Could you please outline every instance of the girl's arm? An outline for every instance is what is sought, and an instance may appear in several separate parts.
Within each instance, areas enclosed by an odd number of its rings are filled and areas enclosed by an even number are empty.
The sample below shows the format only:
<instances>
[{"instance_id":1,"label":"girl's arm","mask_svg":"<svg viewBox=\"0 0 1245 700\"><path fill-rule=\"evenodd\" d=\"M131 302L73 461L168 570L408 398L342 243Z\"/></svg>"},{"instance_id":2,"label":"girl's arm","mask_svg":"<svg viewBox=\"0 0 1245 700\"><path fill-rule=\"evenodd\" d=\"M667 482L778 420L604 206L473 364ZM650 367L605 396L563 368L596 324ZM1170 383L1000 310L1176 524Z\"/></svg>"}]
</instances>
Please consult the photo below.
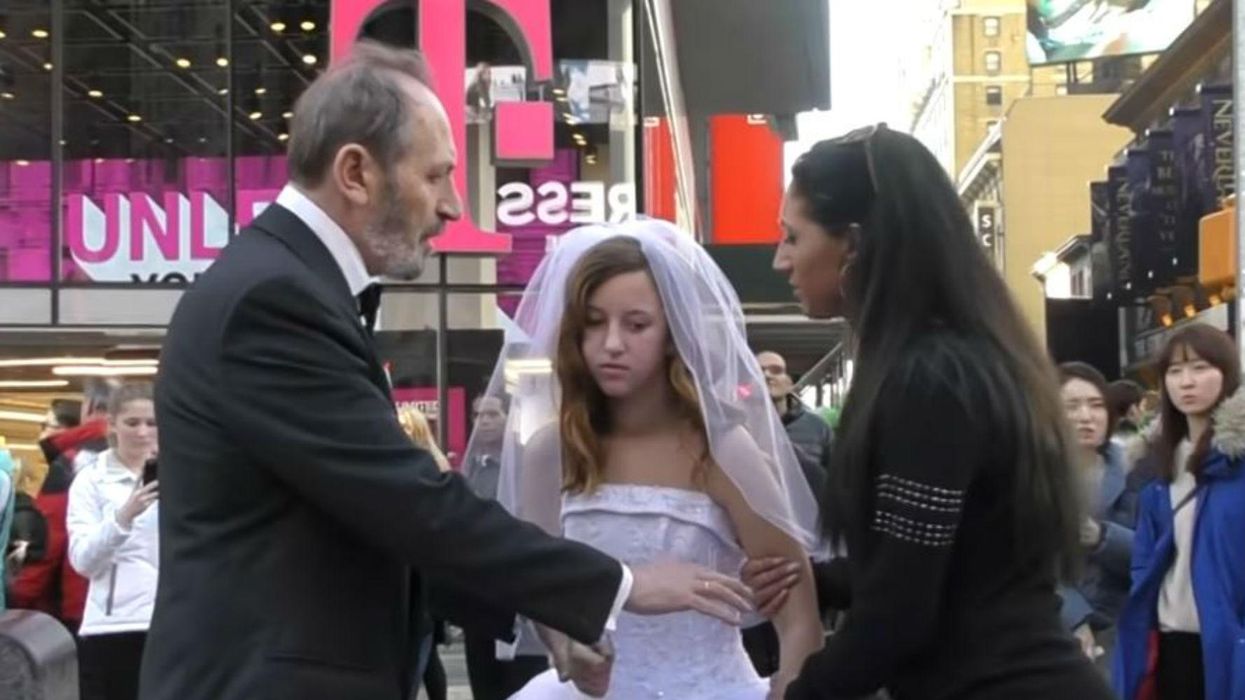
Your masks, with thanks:
<instances>
[{"instance_id":1,"label":"girl's arm","mask_svg":"<svg viewBox=\"0 0 1245 700\"><path fill-rule=\"evenodd\" d=\"M710 469L706 489L711 497L728 512L741 543L749 558L780 557L800 564L797 583L790 589L787 600L772 618L780 641L780 657L779 670L771 681L771 697L782 698L786 687L798 674L806 658L823 646L824 635L817 607L815 586L808 556L794 539L774 525L754 512L732 480L717 467ZM766 468L762 463L758 463L757 469Z\"/></svg>"}]
</instances>

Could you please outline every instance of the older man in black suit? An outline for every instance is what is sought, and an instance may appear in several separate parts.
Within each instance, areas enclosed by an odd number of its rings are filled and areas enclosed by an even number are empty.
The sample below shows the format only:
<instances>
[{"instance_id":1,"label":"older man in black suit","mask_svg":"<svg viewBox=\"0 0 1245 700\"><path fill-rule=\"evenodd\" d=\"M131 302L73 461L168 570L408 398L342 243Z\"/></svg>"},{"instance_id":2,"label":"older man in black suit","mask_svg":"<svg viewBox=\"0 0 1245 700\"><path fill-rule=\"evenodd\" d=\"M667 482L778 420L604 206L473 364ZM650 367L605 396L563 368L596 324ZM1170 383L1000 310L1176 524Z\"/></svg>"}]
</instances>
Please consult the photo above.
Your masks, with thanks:
<instances>
[{"instance_id":1,"label":"older man in black suit","mask_svg":"<svg viewBox=\"0 0 1245 700\"><path fill-rule=\"evenodd\" d=\"M432 237L461 213L451 174L457 160L446 112L429 87L426 67L417 53L360 44L352 57L319 77L300 98L291 124L290 183L271 206L234 240L182 300L169 327L155 399L161 426L161 567L157 601L142 670L142 700L340 699L403 700L409 696L427 626L423 600L436 587L471 626L505 637L517 613L567 633L584 647L558 657L571 677L594 670L567 658L602 660L583 650L599 641L621 609L647 614L693 608L730 619L747 591L736 581L687 564L629 568L590 547L558 539L510 517L499 505L476 497L459 475L441 473L428 454L412 446L397 421L385 373L372 346L369 324L375 316L374 276L412 278L419 274Z\"/></svg>"}]
</instances>

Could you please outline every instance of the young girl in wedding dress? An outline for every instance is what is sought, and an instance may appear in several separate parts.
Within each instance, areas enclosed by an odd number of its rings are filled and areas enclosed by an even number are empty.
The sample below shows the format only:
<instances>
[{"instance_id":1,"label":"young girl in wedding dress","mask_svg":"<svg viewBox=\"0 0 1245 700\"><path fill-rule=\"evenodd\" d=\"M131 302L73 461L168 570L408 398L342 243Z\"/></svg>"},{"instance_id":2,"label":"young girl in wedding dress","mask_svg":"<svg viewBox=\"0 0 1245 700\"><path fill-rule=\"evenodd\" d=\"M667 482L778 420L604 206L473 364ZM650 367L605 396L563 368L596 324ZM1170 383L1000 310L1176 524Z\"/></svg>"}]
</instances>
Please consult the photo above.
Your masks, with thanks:
<instances>
[{"instance_id":1,"label":"young girl in wedding dress","mask_svg":"<svg viewBox=\"0 0 1245 700\"><path fill-rule=\"evenodd\" d=\"M582 228L567 233L537 271L521 303L489 391L510 394L512 408L503 453L500 498L517 516L598 548L631 566L663 560L690 561L734 577L745 558L780 556L790 561L794 589L774 620L781 642L780 670L771 680L759 679L744 650L738 628L696 611L649 618L622 613L615 629L595 650L606 660L587 674L568 668L568 659L587 653L553 630L539 629L539 637L552 652L556 669L537 677L514 697L520 700L556 700L590 695L624 699L747 700L779 696L823 638L807 558L819 547L817 507L773 407L744 334L742 312L732 288L702 248L686 234L661 221L641 220L615 226Z\"/></svg>"}]
</instances>

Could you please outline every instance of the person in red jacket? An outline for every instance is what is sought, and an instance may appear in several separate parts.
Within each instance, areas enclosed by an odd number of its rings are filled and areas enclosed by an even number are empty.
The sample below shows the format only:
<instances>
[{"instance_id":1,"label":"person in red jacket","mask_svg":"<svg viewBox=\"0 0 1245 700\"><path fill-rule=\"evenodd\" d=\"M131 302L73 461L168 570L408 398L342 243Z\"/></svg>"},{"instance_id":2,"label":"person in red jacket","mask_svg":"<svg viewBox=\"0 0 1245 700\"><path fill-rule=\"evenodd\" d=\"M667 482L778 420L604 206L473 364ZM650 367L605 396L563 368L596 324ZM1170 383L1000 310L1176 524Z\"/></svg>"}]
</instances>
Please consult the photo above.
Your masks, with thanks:
<instances>
[{"instance_id":1,"label":"person in red jacket","mask_svg":"<svg viewBox=\"0 0 1245 700\"><path fill-rule=\"evenodd\" d=\"M75 635L81 622L89 583L68 564L68 537L66 521L69 488L78 468L108 447L106 410L113 383L101 381L88 384L84 389L81 423L75 427L50 431L39 441L50 468L39 494L35 499L35 506L47 523L47 544L45 554L40 560L27 562L12 581L9 590L9 607L38 610L57 618Z\"/></svg>"}]
</instances>

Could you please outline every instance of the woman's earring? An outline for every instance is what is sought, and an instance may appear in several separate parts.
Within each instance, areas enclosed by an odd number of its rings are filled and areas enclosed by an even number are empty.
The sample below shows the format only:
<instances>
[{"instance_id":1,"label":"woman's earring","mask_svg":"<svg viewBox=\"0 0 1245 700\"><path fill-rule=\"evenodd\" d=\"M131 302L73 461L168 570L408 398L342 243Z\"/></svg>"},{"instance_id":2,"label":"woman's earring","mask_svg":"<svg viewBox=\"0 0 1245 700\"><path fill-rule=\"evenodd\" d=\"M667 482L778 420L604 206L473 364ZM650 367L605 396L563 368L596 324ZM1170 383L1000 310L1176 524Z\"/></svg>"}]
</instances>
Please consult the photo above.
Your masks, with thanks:
<instances>
[{"instance_id":1,"label":"woman's earring","mask_svg":"<svg viewBox=\"0 0 1245 700\"><path fill-rule=\"evenodd\" d=\"M848 261L840 270L840 275L838 283L838 289L842 298L846 300L847 296L845 289L847 277L849 272L854 265L854 261Z\"/></svg>"}]
</instances>

